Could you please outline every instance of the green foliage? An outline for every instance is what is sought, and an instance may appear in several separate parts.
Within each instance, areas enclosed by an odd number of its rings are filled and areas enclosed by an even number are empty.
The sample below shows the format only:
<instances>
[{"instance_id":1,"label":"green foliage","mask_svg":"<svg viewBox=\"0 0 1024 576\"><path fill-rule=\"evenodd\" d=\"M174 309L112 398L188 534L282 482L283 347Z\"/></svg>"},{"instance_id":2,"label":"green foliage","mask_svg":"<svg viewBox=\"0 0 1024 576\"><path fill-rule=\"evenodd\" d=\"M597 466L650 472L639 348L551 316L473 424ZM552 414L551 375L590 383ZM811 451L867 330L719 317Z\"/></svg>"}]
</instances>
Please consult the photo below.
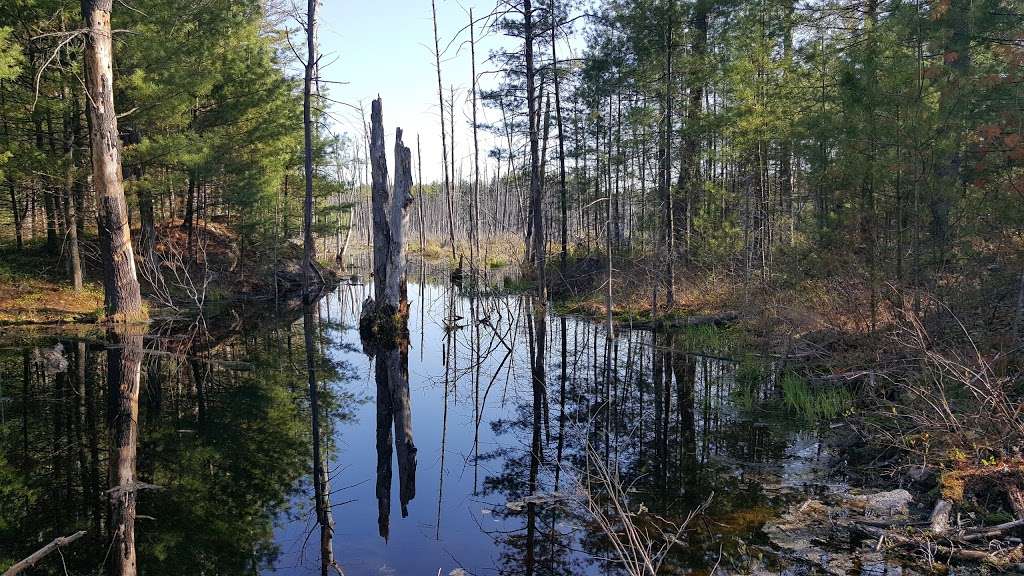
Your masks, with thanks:
<instances>
[{"instance_id":1,"label":"green foliage","mask_svg":"<svg viewBox=\"0 0 1024 576\"><path fill-rule=\"evenodd\" d=\"M812 388L806 379L792 373L786 373L781 378L780 386L782 390L783 401L788 410L797 415L811 421L826 421L834 419L844 414L852 405L852 395L845 387L816 387Z\"/></svg>"},{"instance_id":2,"label":"green foliage","mask_svg":"<svg viewBox=\"0 0 1024 576\"><path fill-rule=\"evenodd\" d=\"M17 77L21 70L24 61L24 57L19 46L15 42L12 38L12 31L10 27L0 27L0 80L9 80Z\"/></svg>"},{"instance_id":3,"label":"green foliage","mask_svg":"<svg viewBox=\"0 0 1024 576\"><path fill-rule=\"evenodd\" d=\"M708 325L687 326L681 333L684 345L687 350L700 351L726 352L735 349L740 337L738 333L733 328Z\"/></svg>"},{"instance_id":4,"label":"green foliage","mask_svg":"<svg viewBox=\"0 0 1024 576\"><path fill-rule=\"evenodd\" d=\"M747 354L742 357L736 369L734 377L737 384L743 387L756 389L763 385L766 379L766 375L760 359L753 355Z\"/></svg>"}]
</instances>

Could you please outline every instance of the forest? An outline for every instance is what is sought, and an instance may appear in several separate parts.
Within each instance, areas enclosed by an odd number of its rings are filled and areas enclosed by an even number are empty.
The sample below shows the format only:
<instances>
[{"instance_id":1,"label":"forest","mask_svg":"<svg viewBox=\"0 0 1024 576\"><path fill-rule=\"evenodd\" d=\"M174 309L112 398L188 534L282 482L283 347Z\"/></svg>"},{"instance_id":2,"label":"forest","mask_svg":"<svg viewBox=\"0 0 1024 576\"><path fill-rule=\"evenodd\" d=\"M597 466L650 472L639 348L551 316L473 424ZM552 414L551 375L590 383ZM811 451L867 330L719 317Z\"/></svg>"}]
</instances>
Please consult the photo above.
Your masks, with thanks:
<instances>
[{"instance_id":1,"label":"forest","mask_svg":"<svg viewBox=\"0 0 1024 576\"><path fill-rule=\"evenodd\" d=\"M13 574L184 572L287 574L736 574L991 573L1024 569L1024 6L1015 0L386 0L375 7L318 0L7 0L0 10L0 470L0 567ZM396 490L402 519L390 516Z\"/></svg>"}]
</instances>

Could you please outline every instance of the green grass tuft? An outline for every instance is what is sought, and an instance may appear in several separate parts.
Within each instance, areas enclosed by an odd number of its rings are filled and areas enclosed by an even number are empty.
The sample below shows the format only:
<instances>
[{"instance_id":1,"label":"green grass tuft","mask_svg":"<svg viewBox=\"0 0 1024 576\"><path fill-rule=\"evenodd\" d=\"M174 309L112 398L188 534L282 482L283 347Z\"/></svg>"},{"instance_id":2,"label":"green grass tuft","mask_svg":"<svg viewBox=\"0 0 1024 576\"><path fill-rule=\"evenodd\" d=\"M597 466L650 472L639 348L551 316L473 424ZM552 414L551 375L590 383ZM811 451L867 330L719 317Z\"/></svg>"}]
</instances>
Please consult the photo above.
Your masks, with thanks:
<instances>
[{"instance_id":1,"label":"green grass tuft","mask_svg":"<svg viewBox=\"0 0 1024 576\"><path fill-rule=\"evenodd\" d=\"M787 409L796 414L811 421L826 421L834 419L846 413L852 405L853 399L851 394L845 387L812 388L806 380L798 375L791 373L787 373L781 379L780 383L783 395L783 402Z\"/></svg>"}]
</instances>

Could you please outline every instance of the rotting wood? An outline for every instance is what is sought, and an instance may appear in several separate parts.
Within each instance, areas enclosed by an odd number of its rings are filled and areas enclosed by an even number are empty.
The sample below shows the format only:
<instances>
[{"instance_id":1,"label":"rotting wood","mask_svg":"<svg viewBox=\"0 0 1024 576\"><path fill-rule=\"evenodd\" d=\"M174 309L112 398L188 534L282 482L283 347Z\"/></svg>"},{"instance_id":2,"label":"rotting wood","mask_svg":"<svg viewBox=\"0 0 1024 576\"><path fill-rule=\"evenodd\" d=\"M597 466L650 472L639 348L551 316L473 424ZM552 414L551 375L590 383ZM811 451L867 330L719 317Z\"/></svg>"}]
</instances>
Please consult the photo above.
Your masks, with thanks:
<instances>
[{"instance_id":1,"label":"rotting wood","mask_svg":"<svg viewBox=\"0 0 1024 576\"><path fill-rule=\"evenodd\" d=\"M360 320L360 327L365 336L386 337L405 334L408 309L406 294L406 234L408 226L408 210L413 201L412 190L411 150L403 144L401 128L396 129L394 191L389 190L383 132L382 103L380 97L372 102L370 157L372 168L373 256L374 294L364 302Z\"/></svg>"},{"instance_id":2,"label":"rotting wood","mask_svg":"<svg viewBox=\"0 0 1024 576\"><path fill-rule=\"evenodd\" d=\"M1014 511L1016 519L1024 519L1024 492L1022 492L1020 482L1008 481L1005 486L1009 502Z\"/></svg>"},{"instance_id":3,"label":"rotting wood","mask_svg":"<svg viewBox=\"0 0 1024 576\"><path fill-rule=\"evenodd\" d=\"M406 234L409 219L408 210L413 201L412 190L411 151L403 142L401 128L397 128L395 144L395 168L394 189L389 208L388 235L386 273L384 292L384 301L392 312L399 310L401 302L405 299L406 273Z\"/></svg>"}]
</instances>

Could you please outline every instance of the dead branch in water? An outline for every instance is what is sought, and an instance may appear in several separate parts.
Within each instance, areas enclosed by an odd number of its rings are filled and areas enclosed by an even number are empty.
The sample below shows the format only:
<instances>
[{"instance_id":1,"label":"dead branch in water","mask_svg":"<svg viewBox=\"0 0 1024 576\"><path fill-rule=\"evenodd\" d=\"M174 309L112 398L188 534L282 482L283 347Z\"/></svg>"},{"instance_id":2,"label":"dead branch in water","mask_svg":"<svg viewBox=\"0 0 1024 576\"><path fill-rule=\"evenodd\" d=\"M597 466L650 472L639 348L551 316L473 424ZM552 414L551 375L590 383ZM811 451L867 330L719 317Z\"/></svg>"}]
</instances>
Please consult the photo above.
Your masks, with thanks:
<instances>
[{"instance_id":1,"label":"dead branch in water","mask_svg":"<svg viewBox=\"0 0 1024 576\"><path fill-rule=\"evenodd\" d=\"M63 546L69 545L86 534L86 531L79 531L69 536L63 537L58 537L26 558L14 564L3 573L3 576L13 576L27 569L35 567L43 558L55 550Z\"/></svg>"},{"instance_id":2,"label":"dead branch in water","mask_svg":"<svg viewBox=\"0 0 1024 576\"><path fill-rule=\"evenodd\" d=\"M620 562L630 576L655 576L671 548L677 544L691 521L705 509L713 496L689 513L681 523L675 523L654 514L650 514L642 504L636 511L630 510L628 498L629 486L624 485L617 468L609 468L602 457L588 443L587 452L587 469L578 471L577 490L583 507L608 538Z\"/></svg>"}]
</instances>

